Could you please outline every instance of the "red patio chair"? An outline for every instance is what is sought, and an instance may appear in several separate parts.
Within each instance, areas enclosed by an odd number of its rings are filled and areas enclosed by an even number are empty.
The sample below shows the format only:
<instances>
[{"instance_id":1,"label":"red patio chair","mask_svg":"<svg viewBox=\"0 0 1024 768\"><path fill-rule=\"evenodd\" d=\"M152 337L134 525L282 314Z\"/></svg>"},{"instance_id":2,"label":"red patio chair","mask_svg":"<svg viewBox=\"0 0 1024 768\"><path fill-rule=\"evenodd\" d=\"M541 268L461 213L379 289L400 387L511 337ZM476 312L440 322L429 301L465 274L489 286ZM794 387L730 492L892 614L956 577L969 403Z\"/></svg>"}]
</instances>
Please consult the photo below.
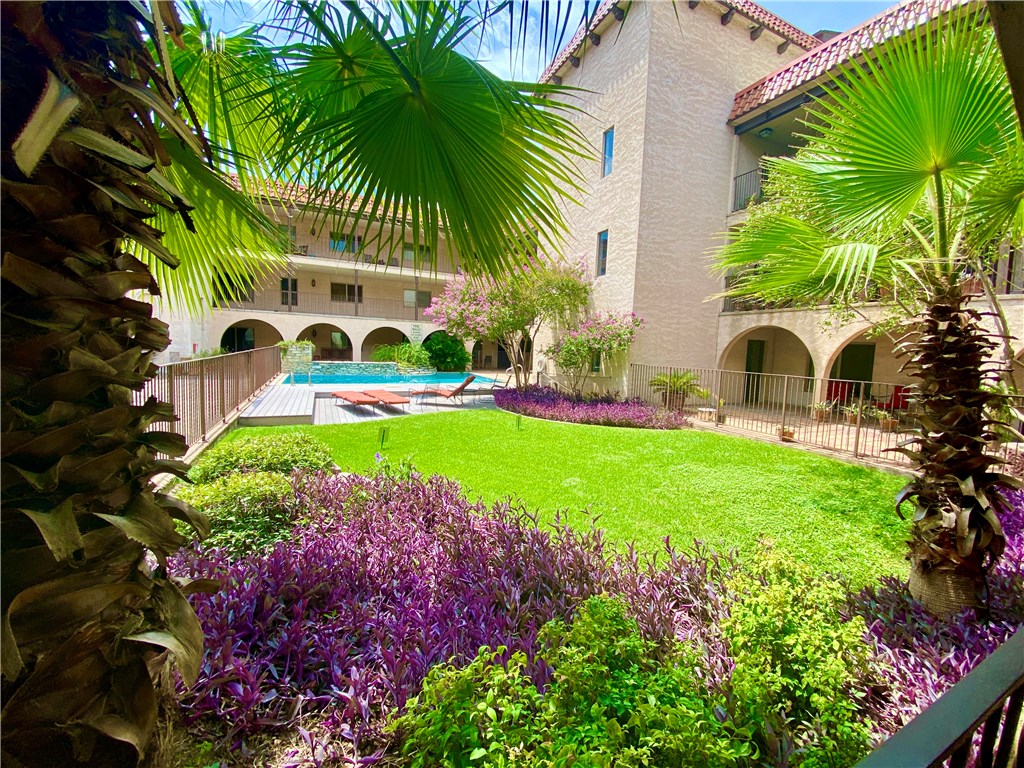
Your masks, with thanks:
<instances>
[{"instance_id":1,"label":"red patio chair","mask_svg":"<svg viewBox=\"0 0 1024 768\"><path fill-rule=\"evenodd\" d=\"M419 390L415 390L410 393L411 396L427 396L442 397L449 400L454 400L461 404L464 402L463 395L468 385L476 378L475 375L470 375L461 384L454 388L442 387L429 387Z\"/></svg>"}]
</instances>

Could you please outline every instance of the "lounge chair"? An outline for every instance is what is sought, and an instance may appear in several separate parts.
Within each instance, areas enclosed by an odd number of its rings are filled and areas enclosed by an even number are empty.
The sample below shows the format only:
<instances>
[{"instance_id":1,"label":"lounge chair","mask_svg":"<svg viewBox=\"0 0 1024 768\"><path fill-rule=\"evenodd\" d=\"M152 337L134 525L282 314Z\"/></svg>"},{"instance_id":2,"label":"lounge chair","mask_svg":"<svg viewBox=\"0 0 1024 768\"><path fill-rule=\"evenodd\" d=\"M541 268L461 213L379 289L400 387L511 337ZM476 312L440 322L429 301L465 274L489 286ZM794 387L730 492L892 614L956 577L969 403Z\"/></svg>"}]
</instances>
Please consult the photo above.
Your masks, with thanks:
<instances>
[{"instance_id":1,"label":"lounge chair","mask_svg":"<svg viewBox=\"0 0 1024 768\"><path fill-rule=\"evenodd\" d=\"M401 396L393 392L386 390L368 390L363 392L365 395L376 398L381 404L388 405L405 405L411 402L409 398Z\"/></svg>"},{"instance_id":2,"label":"lounge chair","mask_svg":"<svg viewBox=\"0 0 1024 768\"><path fill-rule=\"evenodd\" d=\"M476 378L475 375L469 375L461 384L454 388L444 387L428 387L421 390L415 390L409 393L413 397L426 396L442 397L449 400L455 400L461 404L464 402L463 396L467 386Z\"/></svg>"},{"instance_id":3,"label":"lounge chair","mask_svg":"<svg viewBox=\"0 0 1024 768\"><path fill-rule=\"evenodd\" d=\"M375 406L381 401L377 398L362 392L350 391L338 391L331 393L333 397L347 402L354 405L366 405Z\"/></svg>"}]
</instances>

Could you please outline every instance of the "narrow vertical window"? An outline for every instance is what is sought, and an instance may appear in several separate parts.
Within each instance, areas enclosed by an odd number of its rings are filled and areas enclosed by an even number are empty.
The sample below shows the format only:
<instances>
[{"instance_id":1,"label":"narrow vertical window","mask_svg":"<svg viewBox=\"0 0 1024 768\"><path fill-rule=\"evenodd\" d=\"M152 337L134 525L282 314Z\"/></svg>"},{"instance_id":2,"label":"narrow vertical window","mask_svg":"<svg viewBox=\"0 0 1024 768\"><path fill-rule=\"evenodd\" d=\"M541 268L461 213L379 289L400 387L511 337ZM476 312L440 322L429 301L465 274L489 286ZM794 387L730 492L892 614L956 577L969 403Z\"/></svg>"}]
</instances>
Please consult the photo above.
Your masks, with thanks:
<instances>
[{"instance_id":1,"label":"narrow vertical window","mask_svg":"<svg viewBox=\"0 0 1024 768\"><path fill-rule=\"evenodd\" d=\"M598 234L596 269L596 274L598 277L606 274L607 268L608 238L608 231L606 230Z\"/></svg>"},{"instance_id":2,"label":"narrow vertical window","mask_svg":"<svg viewBox=\"0 0 1024 768\"><path fill-rule=\"evenodd\" d=\"M603 133L603 139L602 177L612 174L614 145L614 128L610 128Z\"/></svg>"}]
</instances>

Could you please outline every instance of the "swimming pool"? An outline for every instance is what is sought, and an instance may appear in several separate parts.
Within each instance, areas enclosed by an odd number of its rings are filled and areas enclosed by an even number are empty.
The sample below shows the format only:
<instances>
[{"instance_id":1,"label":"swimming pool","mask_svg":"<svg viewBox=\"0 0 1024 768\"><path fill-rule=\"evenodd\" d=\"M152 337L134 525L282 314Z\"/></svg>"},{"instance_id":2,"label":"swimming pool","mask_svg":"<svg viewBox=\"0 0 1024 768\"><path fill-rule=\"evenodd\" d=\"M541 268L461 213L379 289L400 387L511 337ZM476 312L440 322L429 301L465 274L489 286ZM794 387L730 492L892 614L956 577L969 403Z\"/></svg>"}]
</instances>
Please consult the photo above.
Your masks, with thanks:
<instances>
[{"instance_id":1,"label":"swimming pool","mask_svg":"<svg viewBox=\"0 0 1024 768\"><path fill-rule=\"evenodd\" d=\"M315 384L330 384L358 386L377 384L437 385L456 386L464 381L470 374L462 373L404 374L394 371L375 373L356 372L352 373L336 372L318 372L314 370L308 374L301 372L290 374L286 382L300 385ZM489 386L494 383L494 379L483 376L476 376L471 386Z\"/></svg>"}]
</instances>

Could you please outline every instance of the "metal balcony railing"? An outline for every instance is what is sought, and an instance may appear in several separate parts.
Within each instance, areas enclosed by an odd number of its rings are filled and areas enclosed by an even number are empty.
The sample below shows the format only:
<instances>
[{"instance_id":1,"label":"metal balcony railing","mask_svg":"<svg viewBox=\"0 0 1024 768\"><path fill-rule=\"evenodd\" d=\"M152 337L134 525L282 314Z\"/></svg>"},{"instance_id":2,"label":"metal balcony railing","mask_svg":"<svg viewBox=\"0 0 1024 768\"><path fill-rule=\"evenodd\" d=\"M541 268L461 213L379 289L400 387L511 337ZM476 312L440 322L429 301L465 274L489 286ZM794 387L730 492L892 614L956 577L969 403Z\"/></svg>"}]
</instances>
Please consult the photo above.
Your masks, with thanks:
<instances>
[{"instance_id":1,"label":"metal balcony railing","mask_svg":"<svg viewBox=\"0 0 1024 768\"><path fill-rule=\"evenodd\" d=\"M762 186L765 173L764 169L758 168L734 177L733 202L731 212L743 210L752 202L758 202L762 199L763 193Z\"/></svg>"},{"instance_id":2,"label":"metal balcony railing","mask_svg":"<svg viewBox=\"0 0 1024 768\"><path fill-rule=\"evenodd\" d=\"M422 318L423 308L408 305L404 300L367 297L358 302L335 300L330 294L274 290L256 292L242 300L222 302L219 308L225 309L282 312L347 317L362 317L380 319L405 320L414 321Z\"/></svg>"}]
</instances>

